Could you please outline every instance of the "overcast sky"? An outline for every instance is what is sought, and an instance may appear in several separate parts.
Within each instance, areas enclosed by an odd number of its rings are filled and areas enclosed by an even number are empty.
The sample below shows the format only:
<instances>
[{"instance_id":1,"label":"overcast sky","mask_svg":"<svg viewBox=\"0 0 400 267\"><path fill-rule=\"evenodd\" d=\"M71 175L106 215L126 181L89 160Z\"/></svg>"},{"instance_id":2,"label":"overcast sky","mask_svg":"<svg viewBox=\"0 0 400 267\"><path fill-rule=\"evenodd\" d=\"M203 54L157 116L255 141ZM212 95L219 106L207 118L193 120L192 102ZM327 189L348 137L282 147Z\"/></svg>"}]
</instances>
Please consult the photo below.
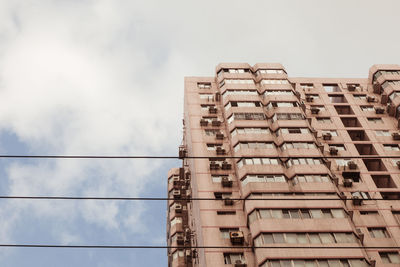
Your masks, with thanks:
<instances>
[{"instance_id":1,"label":"overcast sky","mask_svg":"<svg viewBox=\"0 0 400 267\"><path fill-rule=\"evenodd\" d=\"M400 4L399 0L319 1L256 1L192 1L54 0L0 0L0 154L121 155L176 155L181 139L181 125L183 109L183 76L212 76L216 65L221 62L281 62L291 76L336 77L367 77L370 65L380 63L400 64L400 37L398 33ZM0 244L35 243L82 245L165 245L166 202L144 203L140 202L4 200L0 201ZM0 160L0 195L103 196L166 196L166 171L180 162L171 160ZM1 266L35 267L82 266L166 266L166 250L32 249L2 249L0 253Z\"/></svg>"}]
</instances>

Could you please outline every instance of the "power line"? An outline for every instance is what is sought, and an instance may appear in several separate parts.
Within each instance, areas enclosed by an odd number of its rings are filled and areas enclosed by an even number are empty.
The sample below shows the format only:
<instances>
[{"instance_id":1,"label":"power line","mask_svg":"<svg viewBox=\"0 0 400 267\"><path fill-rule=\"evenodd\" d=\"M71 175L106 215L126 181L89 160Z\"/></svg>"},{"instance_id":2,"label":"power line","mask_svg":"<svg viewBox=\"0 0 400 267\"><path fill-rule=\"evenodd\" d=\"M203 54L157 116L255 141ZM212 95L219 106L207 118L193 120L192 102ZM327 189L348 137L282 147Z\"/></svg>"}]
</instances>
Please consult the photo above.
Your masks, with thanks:
<instances>
[{"instance_id":1,"label":"power line","mask_svg":"<svg viewBox=\"0 0 400 267\"><path fill-rule=\"evenodd\" d=\"M63 245L41 244L0 244L0 247L7 247L30 248L67 248L90 249L176 249L223 249L264 249L396 249L400 249L400 247L376 246L356 246L358 247L350 246L329 246L325 247L303 246L261 246L257 247L247 246L163 246L129 245Z\"/></svg>"},{"instance_id":2,"label":"power line","mask_svg":"<svg viewBox=\"0 0 400 267\"><path fill-rule=\"evenodd\" d=\"M188 201L211 200L222 201L226 199L206 198L177 198L179 199L174 198L154 197L84 197L62 196L0 196L0 199L28 199L39 200L43 199L56 200L105 200L138 201L167 201L171 200L180 201ZM229 200L238 201L242 200L246 201L257 200L279 200L277 201L284 200L293 200L297 201L302 200L308 200L306 201L312 200L316 201L323 200L344 200L340 198L229 198ZM370 200L379 201L385 201L400 200L400 199L385 199L371 198L369 199L359 199L366 201ZM346 200L352 200L350 197Z\"/></svg>"}]
</instances>

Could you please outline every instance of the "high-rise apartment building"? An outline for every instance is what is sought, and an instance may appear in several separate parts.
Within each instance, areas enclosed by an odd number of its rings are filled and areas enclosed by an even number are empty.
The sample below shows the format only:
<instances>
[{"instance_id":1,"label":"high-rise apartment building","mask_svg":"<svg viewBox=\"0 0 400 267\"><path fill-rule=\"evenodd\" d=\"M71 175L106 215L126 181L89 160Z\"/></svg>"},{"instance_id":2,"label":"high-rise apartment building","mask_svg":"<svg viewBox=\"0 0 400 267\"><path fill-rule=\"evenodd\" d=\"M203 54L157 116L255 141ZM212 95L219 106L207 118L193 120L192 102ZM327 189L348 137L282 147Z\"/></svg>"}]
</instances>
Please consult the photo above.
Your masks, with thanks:
<instances>
[{"instance_id":1,"label":"high-rise apartment building","mask_svg":"<svg viewBox=\"0 0 400 267\"><path fill-rule=\"evenodd\" d=\"M218 64L215 77L185 77L184 126L183 143L179 152L183 162L182 168L170 169L168 176L168 194L170 198L168 205L167 232L169 263L170 267L197 266L227 266L286 267L311 266L327 267L400 266L400 123L400 65L374 65L370 69L368 78L290 78L281 64L257 64L253 66L241 64Z\"/></svg>"}]
</instances>

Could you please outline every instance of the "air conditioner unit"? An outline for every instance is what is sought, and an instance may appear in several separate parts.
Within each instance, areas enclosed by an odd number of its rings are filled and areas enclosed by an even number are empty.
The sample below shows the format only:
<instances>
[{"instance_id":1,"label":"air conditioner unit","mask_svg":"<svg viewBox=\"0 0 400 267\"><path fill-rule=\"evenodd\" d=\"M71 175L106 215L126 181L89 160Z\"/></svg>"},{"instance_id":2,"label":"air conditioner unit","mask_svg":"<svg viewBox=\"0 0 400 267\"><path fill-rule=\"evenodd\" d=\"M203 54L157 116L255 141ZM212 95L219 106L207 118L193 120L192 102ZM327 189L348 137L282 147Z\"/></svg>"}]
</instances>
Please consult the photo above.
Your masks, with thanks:
<instances>
[{"instance_id":1,"label":"air conditioner unit","mask_svg":"<svg viewBox=\"0 0 400 267\"><path fill-rule=\"evenodd\" d=\"M216 152L217 155L225 155L226 153L225 149L224 149L221 147L217 147Z\"/></svg>"},{"instance_id":2,"label":"air conditioner unit","mask_svg":"<svg viewBox=\"0 0 400 267\"><path fill-rule=\"evenodd\" d=\"M180 199L181 198L181 194L180 190L173 190L172 195L173 193L173 198L176 199Z\"/></svg>"},{"instance_id":3,"label":"air conditioner unit","mask_svg":"<svg viewBox=\"0 0 400 267\"><path fill-rule=\"evenodd\" d=\"M241 260L236 260L235 265L234 263L234 267L245 267L248 265Z\"/></svg>"},{"instance_id":4,"label":"air conditioner unit","mask_svg":"<svg viewBox=\"0 0 400 267\"><path fill-rule=\"evenodd\" d=\"M230 177L222 177L221 182L222 186L225 187L232 187L233 182L231 182L233 181L228 178Z\"/></svg>"},{"instance_id":5,"label":"air conditioner unit","mask_svg":"<svg viewBox=\"0 0 400 267\"><path fill-rule=\"evenodd\" d=\"M232 199L228 197L226 198L224 198L224 204L227 206L232 206L234 204Z\"/></svg>"},{"instance_id":6,"label":"air conditioner unit","mask_svg":"<svg viewBox=\"0 0 400 267\"><path fill-rule=\"evenodd\" d=\"M174 208L176 213L181 213L182 211L182 205L180 204L175 204Z\"/></svg>"},{"instance_id":7,"label":"air conditioner unit","mask_svg":"<svg viewBox=\"0 0 400 267\"><path fill-rule=\"evenodd\" d=\"M345 186L343 187L352 187L353 182L352 179L344 179L343 185Z\"/></svg>"},{"instance_id":8,"label":"air conditioner unit","mask_svg":"<svg viewBox=\"0 0 400 267\"><path fill-rule=\"evenodd\" d=\"M229 163L225 161L222 163L222 169L225 170L230 170L232 167L233 166Z\"/></svg>"},{"instance_id":9,"label":"air conditioner unit","mask_svg":"<svg viewBox=\"0 0 400 267\"><path fill-rule=\"evenodd\" d=\"M313 102L313 99L315 99L311 96L306 96L306 102Z\"/></svg>"},{"instance_id":10,"label":"air conditioner unit","mask_svg":"<svg viewBox=\"0 0 400 267\"><path fill-rule=\"evenodd\" d=\"M210 114L216 114L217 112L217 108L214 106L210 106L208 110Z\"/></svg>"},{"instance_id":11,"label":"air conditioner unit","mask_svg":"<svg viewBox=\"0 0 400 267\"><path fill-rule=\"evenodd\" d=\"M363 200L359 197L358 196L354 196L353 195L352 200L353 205L361 206L359 205L361 205Z\"/></svg>"},{"instance_id":12,"label":"air conditioner unit","mask_svg":"<svg viewBox=\"0 0 400 267\"><path fill-rule=\"evenodd\" d=\"M202 119L200 121L200 126L207 126L208 124L208 120Z\"/></svg>"},{"instance_id":13,"label":"air conditioner unit","mask_svg":"<svg viewBox=\"0 0 400 267\"><path fill-rule=\"evenodd\" d=\"M220 166L217 162L213 161L211 161L210 164L210 170L217 170L221 167Z\"/></svg>"},{"instance_id":14,"label":"air conditioner unit","mask_svg":"<svg viewBox=\"0 0 400 267\"><path fill-rule=\"evenodd\" d=\"M323 140L331 140L332 136L332 134L330 133L324 133L323 136Z\"/></svg>"},{"instance_id":15,"label":"air conditioner unit","mask_svg":"<svg viewBox=\"0 0 400 267\"><path fill-rule=\"evenodd\" d=\"M329 150L330 154L333 155L337 155L338 153L338 149L335 147L330 147Z\"/></svg>"},{"instance_id":16,"label":"air conditioner unit","mask_svg":"<svg viewBox=\"0 0 400 267\"><path fill-rule=\"evenodd\" d=\"M240 245L244 243L244 235L242 231L230 231L229 234L231 243L234 245Z\"/></svg>"},{"instance_id":17,"label":"air conditioner unit","mask_svg":"<svg viewBox=\"0 0 400 267\"><path fill-rule=\"evenodd\" d=\"M375 107L376 114L383 114L384 112L384 108L380 107Z\"/></svg>"},{"instance_id":18,"label":"air conditioner unit","mask_svg":"<svg viewBox=\"0 0 400 267\"><path fill-rule=\"evenodd\" d=\"M352 92L355 91L356 87L354 84L349 84L347 87L348 91Z\"/></svg>"},{"instance_id":19,"label":"air conditioner unit","mask_svg":"<svg viewBox=\"0 0 400 267\"><path fill-rule=\"evenodd\" d=\"M375 102L375 100L376 100L374 96L368 96L367 98L367 102Z\"/></svg>"},{"instance_id":20,"label":"air conditioner unit","mask_svg":"<svg viewBox=\"0 0 400 267\"><path fill-rule=\"evenodd\" d=\"M320 111L320 109L318 108L311 108L311 113L314 114L318 114Z\"/></svg>"},{"instance_id":21,"label":"air conditioner unit","mask_svg":"<svg viewBox=\"0 0 400 267\"><path fill-rule=\"evenodd\" d=\"M179 158L182 159L186 157L187 152L185 148L183 147L179 147Z\"/></svg>"},{"instance_id":22,"label":"air conditioner unit","mask_svg":"<svg viewBox=\"0 0 400 267\"><path fill-rule=\"evenodd\" d=\"M353 161L349 161L347 164L347 165L349 168L350 169L355 170L353 169L357 169L357 164Z\"/></svg>"},{"instance_id":23,"label":"air conditioner unit","mask_svg":"<svg viewBox=\"0 0 400 267\"><path fill-rule=\"evenodd\" d=\"M223 140L224 136L222 132L218 132L217 134L216 132L216 139L219 140Z\"/></svg>"},{"instance_id":24,"label":"air conditioner unit","mask_svg":"<svg viewBox=\"0 0 400 267\"><path fill-rule=\"evenodd\" d=\"M400 134L397 132L393 132L392 135L393 140L400 140Z\"/></svg>"},{"instance_id":25,"label":"air conditioner unit","mask_svg":"<svg viewBox=\"0 0 400 267\"><path fill-rule=\"evenodd\" d=\"M185 261L187 262L191 262L192 260L192 253L190 249L187 249L185 252Z\"/></svg>"},{"instance_id":26,"label":"air conditioner unit","mask_svg":"<svg viewBox=\"0 0 400 267\"><path fill-rule=\"evenodd\" d=\"M217 119L213 119L212 122L212 126L216 126L217 127L221 125L221 121L220 121Z\"/></svg>"}]
</instances>

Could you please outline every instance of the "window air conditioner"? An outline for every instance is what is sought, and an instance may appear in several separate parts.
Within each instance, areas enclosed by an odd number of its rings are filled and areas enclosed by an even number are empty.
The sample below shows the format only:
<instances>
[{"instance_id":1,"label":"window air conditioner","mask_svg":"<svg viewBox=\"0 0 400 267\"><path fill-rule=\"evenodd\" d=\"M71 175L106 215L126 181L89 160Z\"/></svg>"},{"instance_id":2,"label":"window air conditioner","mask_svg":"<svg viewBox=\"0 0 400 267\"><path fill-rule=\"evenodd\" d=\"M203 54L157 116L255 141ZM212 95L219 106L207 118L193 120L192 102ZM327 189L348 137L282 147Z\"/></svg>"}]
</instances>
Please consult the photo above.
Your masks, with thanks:
<instances>
[{"instance_id":1,"label":"window air conditioner","mask_svg":"<svg viewBox=\"0 0 400 267\"><path fill-rule=\"evenodd\" d=\"M230 231L229 234L231 243L234 245L240 245L244 243L244 235L242 231Z\"/></svg>"}]
</instances>

